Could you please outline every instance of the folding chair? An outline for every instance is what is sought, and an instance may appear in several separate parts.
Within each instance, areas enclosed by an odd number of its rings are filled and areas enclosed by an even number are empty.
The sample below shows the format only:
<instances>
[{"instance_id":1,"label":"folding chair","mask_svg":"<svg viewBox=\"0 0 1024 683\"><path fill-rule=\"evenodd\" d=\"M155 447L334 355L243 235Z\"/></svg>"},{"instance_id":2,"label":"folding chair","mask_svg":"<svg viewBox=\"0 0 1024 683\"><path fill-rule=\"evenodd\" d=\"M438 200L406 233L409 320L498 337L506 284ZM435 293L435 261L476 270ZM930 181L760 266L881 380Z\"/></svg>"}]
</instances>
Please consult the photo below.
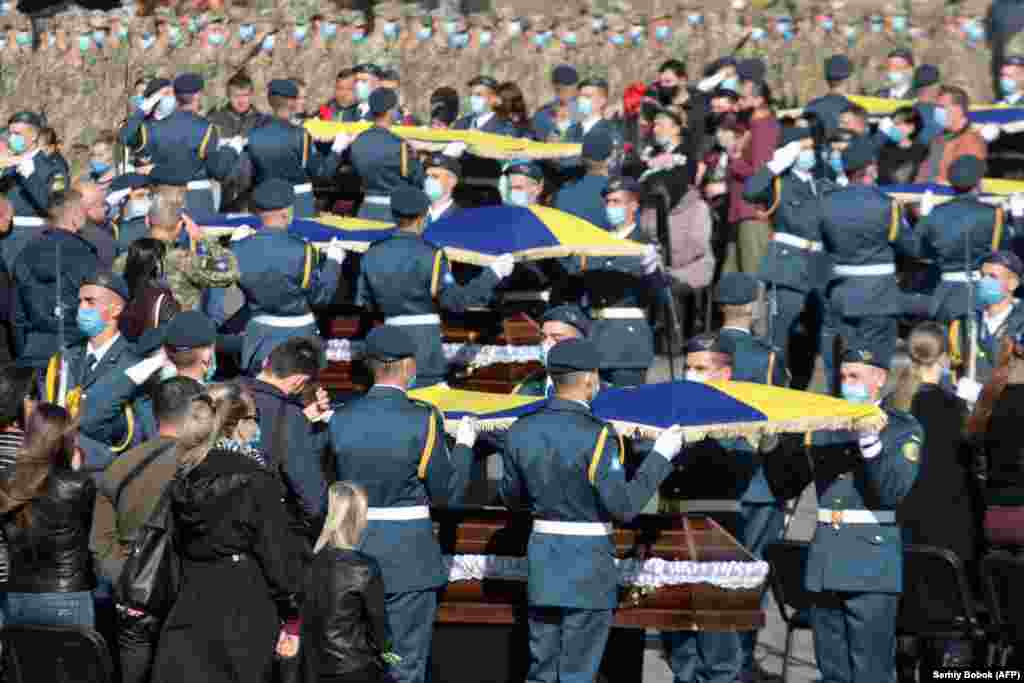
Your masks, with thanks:
<instances>
[{"instance_id":1,"label":"folding chair","mask_svg":"<svg viewBox=\"0 0 1024 683\"><path fill-rule=\"evenodd\" d=\"M765 548L764 555L770 566L770 582L772 593L782 618L787 627L781 674L783 683L786 683L793 635L797 629L811 630L810 611L814 596L804 588L804 579L810 542L786 540L770 544Z\"/></svg>"},{"instance_id":2,"label":"folding chair","mask_svg":"<svg viewBox=\"0 0 1024 683\"><path fill-rule=\"evenodd\" d=\"M1004 550L991 552L984 557L981 564L982 581L986 604L994 627L998 631L999 637L995 647L998 658L997 666L1005 667L1014 644L1024 642L1024 580L1024 559Z\"/></svg>"},{"instance_id":3,"label":"folding chair","mask_svg":"<svg viewBox=\"0 0 1024 683\"><path fill-rule=\"evenodd\" d=\"M93 629L84 627L22 625L4 627L0 632L2 640L6 683L114 683L114 671L111 656L101 635Z\"/></svg>"}]
</instances>

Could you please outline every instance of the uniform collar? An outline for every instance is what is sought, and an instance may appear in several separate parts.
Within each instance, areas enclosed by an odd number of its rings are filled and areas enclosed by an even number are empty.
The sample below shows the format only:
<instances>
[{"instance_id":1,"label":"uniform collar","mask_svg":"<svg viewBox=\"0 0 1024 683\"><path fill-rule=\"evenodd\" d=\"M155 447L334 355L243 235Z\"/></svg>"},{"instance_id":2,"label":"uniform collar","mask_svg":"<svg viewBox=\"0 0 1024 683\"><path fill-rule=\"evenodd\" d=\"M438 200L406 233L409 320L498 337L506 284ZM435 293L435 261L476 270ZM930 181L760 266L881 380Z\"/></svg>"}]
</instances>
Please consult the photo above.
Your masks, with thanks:
<instances>
[{"instance_id":1,"label":"uniform collar","mask_svg":"<svg viewBox=\"0 0 1024 683\"><path fill-rule=\"evenodd\" d=\"M563 399L563 398L554 397L549 400L548 405L551 409L558 410L563 410L573 412L590 412L590 407L587 403L580 401Z\"/></svg>"},{"instance_id":2,"label":"uniform collar","mask_svg":"<svg viewBox=\"0 0 1024 683\"><path fill-rule=\"evenodd\" d=\"M450 197L445 202L437 206L431 206L429 210L429 216L432 221L436 221L454 204L454 200Z\"/></svg>"},{"instance_id":3,"label":"uniform collar","mask_svg":"<svg viewBox=\"0 0 1024 683\"><path fill-rule=\"evenodd\" d=\"M745 335L750 335L752 334L750 330L739 327L733 326L723 326L719 332L723 332L729 330L733 331L738 332Z\"/></svg>"},{"instance_id":4,"label":"uniform collar","mask_svg":"<svg viewBox=\"0 0 1024 683\"><path fill-rule=\"evenodd\" d=\"M378 391L376 393L394 391L400 392L403 394L407 394L407 389L397 385L378 383L372 386L370 390L372 392Z\"/></svg>"},{"instance_id":5,"label":"uniform collar","mask_svg":"<svg viewBox=\"0 0 1024 683\"><path fill-rule=\"evenodd\" d=\"M86 353L94 356L97 366L122 336L118 333L113 336L108 342L101 347L93 349L91 340L86 343Z\"/></svg>"},{"instance_id":6,"label":"uniform collar","mask_svg":"<svg viewBox=\"0 0 1024 683\"><path fill-rule=\"evenodd\" d=\"M590 118L581 122L581 128L584 134L588 133L599 123L604 120L602 116L598 115Z\"/></svg>"}]
</instances>

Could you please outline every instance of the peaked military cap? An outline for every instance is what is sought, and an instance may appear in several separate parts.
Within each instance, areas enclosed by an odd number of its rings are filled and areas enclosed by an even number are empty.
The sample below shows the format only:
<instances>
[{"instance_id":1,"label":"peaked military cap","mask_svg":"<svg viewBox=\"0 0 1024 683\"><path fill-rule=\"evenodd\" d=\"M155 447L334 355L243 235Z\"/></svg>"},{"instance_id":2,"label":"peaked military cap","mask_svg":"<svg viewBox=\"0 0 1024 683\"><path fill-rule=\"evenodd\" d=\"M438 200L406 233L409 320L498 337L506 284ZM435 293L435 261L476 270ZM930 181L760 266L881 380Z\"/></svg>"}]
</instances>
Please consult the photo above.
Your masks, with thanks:
<instances>
[{"instance_id":1,"label":"peaked military cap","mask_svg":"<svg viewBox=\"0 0 1024 683\"><path fill-rule=\"evenodd\" d=\"M180 95L188 95L200 92L204 86L204 81L198 74L192 73L185 73L178 76L174 79L173 86L175 94Z\"/></svg>"},{"instance_id":2,"label":"peaked military cap","mask_svg":"<svg viewBox=\"0 0 1024 683\"><path fill-rule=\"evenodd\" d=\"M398 327L390 325L382 325L373 329L367 336L365 342L365 357L386 362L392 362L415 356L416 348L415 344L408 334Z\"/></svg>"},{"instance_id":3,"label":"peaked military cap","mask_svg":"<svg viewBox=\"0 0 1024 683\"><path fill-rule=\"evenodd\" d=\"M582 144L581 156L585 159L599 162L607 160L611 156L613 149L613 141L610 135L604 130L598 129L592 131L585 136Z\"/></svg>"},{"instance_id":4,"label":"peaked military cap","mask_svg":"<svg viewBox=\"0 0 1024 683\"><path fill-rule=\"evenodd\" d=\"M988 264L1003 266L1015 274L1019 277L1024 277L1024 264L1018 256L1013 252L1006 250L1002 250L991 253L981 259L981 265Z\"/></svg>"},{"instance_id":5,"label":"peaked military cap","mask_svg":"<svg viewBox=\"0 0 1024 683\"><path fill-rule=\"evenodd\" d=\"M30 125L36 128L44 128L44 122L41 116L35 112L27 111L20 111L11 116L8 122L8 126L20 123Z\"/></svg>"},{"instance_id":6,"label":"peaked military cap","mask_svg":"<svg viewBox=\"0 0 1024 683\"><path fill-rule=\"evenodd\" d=\"M469 81L468 85L470 88L478 86L482 86L496 92L499 86L498 81L492 77L484 75L479 75Z\"/></svg>"},{"instance_id":7,"label":"peaked military cap","mask_svg":"<svg viewBox=\"0 0 1024 683\"><path fill-rule=\"evenodd\" d=\"M544 314L542 318L542 323L551 322L557 322L572 326L585 336L589 334L591 323L590 318L585 314L581 308L573 304L563 304L548 309Z\"/></svg>"},{"instance_id":8,"label":"peaked military cap","mask_svg":"<svg viewBox=\"0 0 1024 683\"><path fill-rule=\"evenodd\" d=\"M849 78L852 72L852 66L850 61L847 56L841 54L830 56L825 62L825 80L833 82L840 82Z\"/></svg>"},{"instance_id":9,"label":"peaked military cap","mask_svg":"<svg viewBox=\"0 0 1024 683\"><path fill-rule=\"evenodd\" d=\"M577 71L573 66L566 64L562 64L557 66L553 69L551 79L553 84L561 86L567 86L576 85L579 81L579 76Z\"/></svg>"},{"instance_id":10,"label":"peaked military cap","mask_svg":"<svg viewBox=\"0 0 1024 683\"><path fill-rule=\"evenodd\" d=\"M864 343L853 343L844 353L842 359L842 363L855 363L871 365L888 371L892 360L892 350L886 345L875 345Z\"/></svg>"},{"instance_id":11,"label":"peaked military cap","mask_svg":"<svg viewBox=\"0 0 1024 683\"><path fill-rule=\"evenodd\" d=\"M977 186L984 176L986 167L984 161L973 155L963 155L954 160L949 169L948 178L951 186L959 190L968 190Z\"/></svg>"},{"instance_id":12,"label":"peaked military cap","mask_svg":"<svg viewBox=\"0 0 1024 683\"><path fill-rule=\"evenodd\" d=\"M611 194L617 192L628 192L640 194L642 190L641 184L635 179L629 176L619 176L610 179L604 190L602 190L602 196L606 197Z\"/></svg>"},{"instance_id":13,"label":"peaked military cap","mask_svg":"<svg viewBox=\"0 0 1024 683\"><path fill-rule=\"evenodd\" d=\"M873 142L866 136L857 136L851 141L849 145L842 153L842 161L844 170L848 175L859 171L876 162L876 151Z\"/></svg>"},{"instance_id":14,"label":"peaked military cap","mask_svg":"<svg viewBox=\"0 0 1024 683\"><path fill-rule=\"evenodd\" d=\"M294 204L294 187L283 179L277 178L271 178L258 185L253 192L253 204L258 211L273 211L289 207Z\"/></svg>"},{"instance_id":15,"label":"peaked military cap","mask_svg":"<svg viewBox=\"0 0 1024 683\"><path fill-rule=\"evenodd\" d=\"M211 346L215 344L217 332L216 325L209 317L199 311L190 310L179 312L167 324L163 344L173 349L182 350Z\"/></svg>"},{"instance_id":16,"label":"peaked military cap","mask_svg":"<svg viewBox=\"0 0 1024 683\"><path fill-rule=\"evenodd\" d=\"M913 80L913 86L915 89L930 86L940 82L941 78L940 70L935 65L929 64L923 64L915 69Z\"/></svg>"},{"instance_id":17,"label":"peaked military cap","mask_svg":"<svg viewBox=\"0 0 1024 683\"><path fill-rule=\"evenodd\" d=\"M273 79L268 85L268 96L273 97L280 97L292 99L298 98L299 94L299 89L296 83L289 79Z\"/></svg>"},{"instance_id":18,"label":"peaked military cap","mask_svg":"<svg viewBox=\"0 0 1024 683\"><path fill-rule=\"evenodd\" d=\"M754 301L757 297L759 288L758 281L747 273L732 272L722 275L714 293L716 301L721 304L732 305L745 305Z\"/></svg>"},{"instance_id":19,"label":"peaked military cap","mask_svg":"<svg viewBox=\"0 0 1024 683\"><path fill-rule=\"evenodd\" d=\"M584 339L575 338L562 341L557 344L549 351L547 367L549 374L555 375L576 372L592 372L600 369L600 356L596 347L592 342Z\"/></svg>"},{"instance_id":20,"label":"peaked military cap","mask_svg":"<svg viewBox=\"0 0 1024 683\"><path fill-rule=\"evenodd\" d=\"M424 166L425 169L434 168L441 168L446 170L458 177L461 175L461 164L458 158L440 153L435 153L429 156Z\"/></svg>"},{"instance_id":21,"label":"peaked military cap","mask_svg":"<svg viewBox=\"0 0 1024 683\"><path fill-rule=\"evenodd\" d=\"M896 58L906 60L912 67L914 64L914 60L913 53L908 48L897 48L890 51L888 55L890 59Z\"/></svg>"},{"instance_id":22,"label":"peaked military cap","mask_svg":"<svg viewBox=\"0 0 1024 683\"><path fill-rule=\"evenodd\" d=\"M533 180L540 181L544 180L544 174L543 170L538 164L531 162L514 162L505 169L504 175L508 176L515 175L520 175L532 178Z\"/></svg>"},{"instance_id":23,"label":"peaked military cap","mask_svg":"<svg viewBox=\"0 0 1024 683\"><path fill-rule=\"evenodd\" d=\"M119 274L109 271L99 271L93 276L84 280L82 286L89 285L104 288L116 294L125 302L131 301L131 297L128 286L124 278Z\"/></svg>"},{"instance_id":24,"label":"peaked military cap","mask_svg":"<svg viewBox=\"0 0 1024 683\"><path fill-rule=\"evenodd\" d=\"M721 337L716 334L700 334L689 339L684 350L684 354L707 352L724 354L731 356L736 352L733 344L726 338Z\"/></svg>"},{"instance_id":25,"label":"peaked military cap","mask_svg":"<svg viewBox=\"0 0 1024 683\"><path fill-rule=\"evenodd\" d=\"M739 78L746 81L763 82L766 74L767 69L763 60L756 58L749 58L741 61L737 66L737 74Z\"/></svg>"},{"instance_id":26,"label":"peaked military cap","mask_svg":"<svg viewBox=\"0 0 1024 683\"><path fill-rule=\"evenodd\" d=\"M430 206L430 200L422 189L408 185L404 185L393 191L391 198L391 210L394 215L400 217L415 217L425 214Z\"/></svg>"},{"instance_id":27,"label":"peaked military cap","mask_svg":"<svg viewBox=\"0 0 1024 683\"><path fill-rule=\"evenodd\" d=\"M369 99L369 113L374 116L386 113L398 105L398 98L395 92L389 88L379 88L374 90Z\"/></svg>"}]
</instances>

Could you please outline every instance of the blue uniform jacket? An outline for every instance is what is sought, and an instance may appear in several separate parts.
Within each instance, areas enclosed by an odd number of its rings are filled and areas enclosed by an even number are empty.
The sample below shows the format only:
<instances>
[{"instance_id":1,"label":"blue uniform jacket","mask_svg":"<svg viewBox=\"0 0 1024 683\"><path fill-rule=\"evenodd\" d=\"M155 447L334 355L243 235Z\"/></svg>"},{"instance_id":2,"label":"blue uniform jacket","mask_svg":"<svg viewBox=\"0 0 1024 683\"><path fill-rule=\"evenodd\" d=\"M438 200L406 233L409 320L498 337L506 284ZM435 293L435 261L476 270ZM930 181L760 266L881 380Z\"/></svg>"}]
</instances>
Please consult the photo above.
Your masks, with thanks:
<instances>
[{"instance_id":1,"label":"blue uniform jacket","mask_svg":"<svg viewBox=\"0 0 1024 683\"><path fill-rule=\"evenodd\" d=\"M835 183L826 179L814 179L813 184L802 179L791 171L775 177L767 166L746 180L743 196L746 201L764 206L772 213L774 232L820 244L822 240L821 229L821 205L819 199L823 192L836 189ZM823 289L831 276L831 259L821 248L807 249L773 240L769 243L757 276L762 281L801 292Z\"/></svg>"},{"instance_id":2,"label":"blue uniform jacket","mask_svg":"<svg viewBox=\"0 0 1024 683\"><path fill-rule=\"evenodd\" d=\"M556 121L556 116L560 103L556 100L547 103L538 110L532 117L531 124L534 139L543 142L568 142L567 135L572 125L563 133L559 128Z\"/></svg>"},{"instance_id":3,"label":"blue uniform jacket","mask_svg":"<svg viewBox=\"0 0 1024 683\"><path fill-rule=\"evenodd\" d=\"M837 94L828 94L810 101L804 108L804 113L813 113L824 124L826 134L834 132L839 129L839 117L851 103L847 97Z\"/></svg>"},{"instance_id":4,"label":"blue uniform jacket","mask_svg":"<svg viewBox=\"0 0 1024 683\"><path fill-rule=\"evenodd\" d=\"M216 127L205 119L190 112L177 110L165 119L158 121L145 121L137 110L122 131L122 141L136 153L149 157L154 165L152 176L160 178L164 184L183 186L190 182L209 179L224 179L231 175L238 161L238 155L229 147L219 147L219 137Z\"/></svg>"},{"instance_id":5,"label":"blue uniform jacket","mask_svg":"<svg viewBox=\"0 0 1024 683\"><path fill-rule=\"evenodd\" d=\"M64 191L69 186L66 164L60 156L51 157L42 152L37 152L32 158L35 172L24 178L18 171L17 166L8 166L0 175L0 185L4 188L5 196L12 205L14 216L27 217L46 217L54 194Z\"/></svg>"},{"instance_id":6,"label":"blue uniform jacket","mask_svg":"<svg viewBox=\"0 0 1024 683\"><path fill-rule=\"evenodd\" d=\"M281 178L293 185L301 185L318 178L331 178L336 174L341 161L341 156L329 150L325 153L318 151L309 132L304 128L279 119L272 119L250 131L248 141L247 152L252 161L255 185L269 178Z\"/></svg>"},{"instance_id":7,"label":"blue uniform jacket","mask_svg":"<svg viewBox=\"0 0 1024 683\"><path fill-rule=\"evenodd\" d=\"M783 355L765 339L754 336L751 332L732 327L723 327L719 332L720 337L733 341L735 348L732 380L780 386L787 386L789 378Z\"/></svg>"},{"instance_id":8,"label":"blue uniform jacket","mask_svg":"<svg viewBox=\"0 0 1024 683\"><path fill-rule=\"evenodd\" d=\"M482 132L500 135L511 136L517 136L517 129L495 113L482 127L476 128L475 123L478 117L475 115L470 115L459 118L450 126L454 130L478 130Z\"/></svg>"},{"instance_id":9,"label":"blue uniform jacket","mask_svg":"<svg viewBox=\"0 0 1024 683\"><path fill-rule=\"evenodd\" d=\"M390 508L461 503L468 485L473 454L471 449L458 444L450 453L445 441L444 422L440 412L428 404L411 399L399 388L375 385L366 395L339 408L332 417L329 428L330 445L335 457L337 479L356 482L365 488L371 508ZM444 586L448 578L430 518L400 521L369 521L361 549L380 563L387 593L420 591Z\"/></svg>"},{"instance_id":10,"label":"blue uniform jacket","mask_svg":"<svg viewBox=\"0 0 1024 683\"><path fill-rule=\"evenodd\" d=\"M611 227L608 221L602 191L607 187L608 177L599 175L586 175L577 181L565 186L557 193L554 203L554 208L572 214L606 230Z\"/></svg>"},{"instance_id":11,"label":"blue uniform jacket","mask_svg":"<svg viewBox=\"0 0 1024 683\"><path fill-rule=\"evenodd\" d=\"M631 520L642 510L664 479L672 472L672 462L652 452L627 482L623 461L625 446L613 427L593 416L587 406L581 403L554 398L538 411L521 418L508 430L500 494L507 505L529 509L537 520L608 523ZM617 606L618 573L615 563L615 550L613 536L572 536L533 532L528 545L528 588L530 605L588 609L611 609Z\"/></svg>"},{"instance_id":12,"label":"blue uniform jacket","mask_svg":"<svg viewBox=\"0 0 1024 683\"><path fill-rule=\"evenodd\" d=\"M319 258L312 244L295 235L276 229L264 229L244 239L232 243L231 248L237 259L240 273L239 285L245 296L246 305L251 315L299 316L310 312L311 308L328 304L334 297L341 276L341 265L329 259ZM277 274L269 279L267 274Z\"/></svg>"},{"instance_id":13,"label":"blue uniform jacket","mask_svg":"<svg viewBox=\"0 0 1024 683\"><path fill-rule=\"evenodd\" d=\"M360 134L352 143L349 150L351 163L362 180L366 195L390 197L393 191L403 183L421 188L425 178L420 162L401 139L389 130L374 126Z\"/></svg>"}]
</instances>

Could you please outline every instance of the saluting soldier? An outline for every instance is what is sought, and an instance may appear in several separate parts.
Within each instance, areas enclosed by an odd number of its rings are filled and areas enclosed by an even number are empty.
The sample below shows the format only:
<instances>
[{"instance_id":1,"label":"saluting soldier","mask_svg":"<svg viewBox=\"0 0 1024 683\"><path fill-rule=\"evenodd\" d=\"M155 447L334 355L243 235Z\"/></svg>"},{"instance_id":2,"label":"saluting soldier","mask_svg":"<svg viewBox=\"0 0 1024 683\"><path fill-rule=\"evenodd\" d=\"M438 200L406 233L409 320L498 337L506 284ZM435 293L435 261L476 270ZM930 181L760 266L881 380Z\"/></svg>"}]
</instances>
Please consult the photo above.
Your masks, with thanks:
<instances>
[{"instance_id":1,"label":"saluting soldier","mask_svg":"<svg viewBox=\"0 0 1024 683\"><path fill-rule=\"evenodd\" d=\"M598 351L589 340L570 339L555 345L548 355L548 368L557 394L536 412L519 419L507 433L501 489L502 500L510 507L529 509L534 519L527 555L530 646L529 681L593 681L597 673L618 603L618 573L614 564L613 520L628 522L642 510L665 478L672 472L672 461L683 447L682 429L665 430L629 482L625 476L623 440L610 425L592 415L589 405L600 389Z\"/></svg>"},{"instance_id":2,"label":"saluting soldier","mask_svg":"<svg viewBox=\"0 0 1024 683\"><path fill-rule=\"evenodd\" d=\"M911 414L884 408L887 424L879 431L848 432L816 432L808 435L809 454L798 450L787 458L769 458L769 467L779 467L780 484L795 493L813 481L817 490L818 524L812 539L805 572L805 588L817 595L810 612L816 659L824 680L896 682L895 631L903 577L903 545L901 529L896 522L896 510L912 488L918 473L924 436L922 427ZM878 404L889 373L891 354L889 345L867 345L854 341L842 358L842 397L858 403Z\"/></svg>"},{"instance_id":3,"label":"saluting soldier","mask_svg":"<svg viewBox=\"0 0 1024 683\"><path fill-rule=\"evenodd\" d=\"M314 143L310 134L304 127L292 123L292 117L299 112L297 108L299 89L293 80L277 79L271 81L268 87L268 100L274 115L272 119L250 131L247 150L253 164L254 182L258 185L271 178L281 179L291 184L295 195L293 218L312 218L316 213L312 180L319 178L331 178L336 174L341 161L341 156L350 142L350 138L343 133L337 134L327 154L321 152Z\"/></svg>"},{"instance_id":4,"label":"saluting soldier","mask_svg":"<svg viewBox=\"0 0 1024 683\"><path fill-rule=\"evenodd\" d=\"M447 361L442 350L440 309L458 313L473 305L484 305L490 300L499 281L510 274L515 264L510 255L502 256L465 285L458 285L451 274L445 253L421 237L430 200L420 188L401 187L391 197L391 209L399 231L391 237L374 243L362 257L356 300L357 304L384 315L386 325L402 327L416 343L417 386L426 386L444 381L447 374Z\"/></svg>"},{"instance_id":5,"label":"saluting soldier","mask_svg":"<svg viewBox=\"0 0 1024 683\"><path fill-rule=\"evenodd\" d=\"M389 130L392 124L392 111L399 105L396 93L389 89L376 89L369 98L369 110L372 115L373 125L367 130L359 134L351 144L350 159L363 184L364 196L358 214L360 218L389 222L391 218L391 207L392 195L400 188L410 186L420 188L424 183L424 172L420 163L404 141ZM357 91L361 81L357 81Z\"/></svg>"},{"instance_id":6,"label":"saluting soldier","mask_svg":"<svg viewBox=\"0 0 1024 683\"><path fill-rule=\"evenodd\" d=\"M383 575L386 607L393 643L380 645L401 657L401 661L391 667L392 679L404 683L422 683L425 679L439 592L449 578L431 522L429 505L458 505L464 497L468 485L476 433L473 423L464 419L458 429L455 448L450 452L446 444L444 418L435 406L408 398L407 392L418 374L416 342L399 328L387 325L375 328L367 337L365 356L375 382L366 395L337 409L329 423L329 444L335 458L337 480L355 481L366 489L369 504L367 529L361 549L379 562Z\"/></svg>"}]
</instances>

